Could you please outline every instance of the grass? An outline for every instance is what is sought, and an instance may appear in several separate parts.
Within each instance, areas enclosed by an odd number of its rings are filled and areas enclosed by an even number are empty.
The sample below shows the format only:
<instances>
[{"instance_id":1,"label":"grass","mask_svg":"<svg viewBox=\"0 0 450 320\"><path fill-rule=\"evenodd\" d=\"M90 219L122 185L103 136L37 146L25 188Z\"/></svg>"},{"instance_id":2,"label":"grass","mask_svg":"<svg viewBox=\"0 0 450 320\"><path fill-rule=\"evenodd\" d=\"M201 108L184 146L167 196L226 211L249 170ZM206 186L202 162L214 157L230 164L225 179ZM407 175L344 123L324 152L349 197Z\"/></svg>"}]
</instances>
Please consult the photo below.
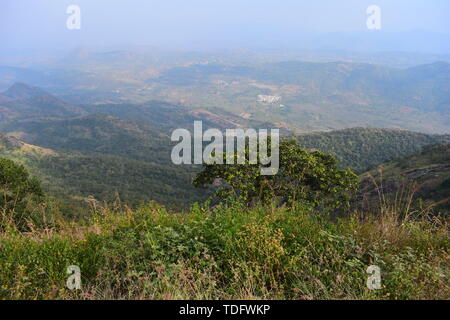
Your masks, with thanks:
<instances>
[{"instance_id":1,"label":"grass","mask_svg":"<svg viewBox=\"0 0 450 320\"><path fill-rule=\"evenodd\" d=\"M196 204L188 213L170 214L163 207L150 203L134 211L120 205L107 207L92 203L90 219L82 222L69 222L63 219L46 219L53 222L31 228L29 233L18 232L12 224L0 233L0 298L5 299L450 299L448 223L446 219L425 215L418 216L399 214L385 206L373 213L354 212L346 218L334 219L313 214L307 207L299 205L293 208L258 207L249 209L237 204L209 209ZM67 268L71 265L78 265L81 269L82 289L72 291L66 288ZM373 264L381 268L381 290L369 290L366 285L368 266Z\"/></svg>"}]
</instances>

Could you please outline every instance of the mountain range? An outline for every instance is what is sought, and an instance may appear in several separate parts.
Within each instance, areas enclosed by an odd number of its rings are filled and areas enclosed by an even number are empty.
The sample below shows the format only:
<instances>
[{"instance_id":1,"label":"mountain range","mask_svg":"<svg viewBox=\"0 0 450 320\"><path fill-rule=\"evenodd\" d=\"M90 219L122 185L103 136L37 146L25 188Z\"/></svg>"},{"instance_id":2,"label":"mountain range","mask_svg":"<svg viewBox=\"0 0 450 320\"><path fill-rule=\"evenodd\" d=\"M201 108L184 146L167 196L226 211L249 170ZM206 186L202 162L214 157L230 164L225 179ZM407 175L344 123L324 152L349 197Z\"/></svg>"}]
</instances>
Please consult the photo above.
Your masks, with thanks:
<instances>
[{"instance_id":1,"label":"mountain range","mask_svg":"<svg viewBox=\"0 0 450 320\"><path fill-rule=\"evenodd\" d=\"M386 162L417 154L428 146L450 144L450 63L446 60L416 65L412 61L429 61L432 56L409 56L408 67L393 67L399 64L396 54L380 54L380 61L393 58L396 62L382 64L367 63L360 59L363 55L325 52L314 61L295 60L296 55L265 52L242 54L200 54L188 52L166 55L128 51L92 52L80 49L60 61L35 68L0 66L0 87L7 88L0 95L0 110L1 156L12 158L27 165L33 173L41 177L49 193L76 202L91 196L101 200L111 200L117 195L132 206L144 201L154 200L170 206L185 207L194 201L206 199L210 193L194 189L190 183L199 166L174 166L169 157L174 142L170 141L172 130L179 128L192 130L194 121L202 120L204 129L261 128L280 128L283 135L296 137L306 149L317 149L334 155L342 168L349 168L361 175ZM328 60L335 54L347 57L338 61Z\"/></svg>"},{"instance_id":2,"label":"mountain range","mask_svg":"<svg viewBox=\"0 0 450 320\"><path fill-rule=\"evenodd\" d=\"M277 126L298 133L343 129L353 127L373 127L403 129L431 133L450 133L450 64L447 60L401 68L371 63L362 63L351 59L323 62L288 60L272 62L236 62L215 56L187 54L178 60L162 62L155 57L144 58L131 52L114 51L94 54L77 54L72 64L47 66L33 69L8 67L0 67L0 86L12 85L14 81L23 82L28 81L45 89L76 108L84 105L90 114L95 110L123 117L136 118L141 114L151 120L147 113L181 110L184 118L186 109L194 110L193 117L197 116L200 109L204 115L210 111L223 119L227 117L234 122L253 123L266 123L268 119ZM5 117L13 117L12 108L27 111L21 100L16 108L6 107L8 96L2 96L0 102ZM83 113L78 110L61 105L53 115ZM279 97L271 103L265 103L257 98L261 95Z\"/></svg>"}]
</instances>

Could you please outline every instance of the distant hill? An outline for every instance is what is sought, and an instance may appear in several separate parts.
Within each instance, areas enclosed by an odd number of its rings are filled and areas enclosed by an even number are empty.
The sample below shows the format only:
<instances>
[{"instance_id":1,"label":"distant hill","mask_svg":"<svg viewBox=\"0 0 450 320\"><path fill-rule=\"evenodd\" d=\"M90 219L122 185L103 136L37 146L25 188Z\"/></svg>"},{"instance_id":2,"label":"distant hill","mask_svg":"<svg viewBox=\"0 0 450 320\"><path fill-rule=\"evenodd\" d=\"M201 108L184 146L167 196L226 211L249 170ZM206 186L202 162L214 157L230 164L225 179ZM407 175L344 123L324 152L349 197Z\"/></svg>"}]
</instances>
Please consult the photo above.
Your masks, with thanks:
<instances>
[{"instance_id":1,"label":"distant hill","mask_svg":"<svg viewBox=\"0 0 450 320\"><path fill-rule=\"evenodd\" d=\"M362 188L361 193L367 196L378 197L378 190L386 198L398 196L401 192L408 192L414 183L415 194L415 198L420 198L426 201L426 206L433 206L442 212L450 215L450 144L446 145L425 147L423 151L414 155L397 159L391 162L381 165L375 169L362 175ZM377 182L379 190L374 186L373 179Z\"/></svg>"},{"instance_id":2,"label":"distant hill","mask_svg":"<svg viewBox=\"0 0 450 320\"><path fill-rule=\"evenodd\" d=\"M16 118L28 118L51 117L67 117L85 114L87 113L79 108L65 102L37 87L22 83L16 83L4 92L0 94L0 104L4 109L0 111L1 118L5 119ZM3 116L8 113L8 112L14 116L8 117Z\"/></svg>"},{"instance_id":3,"label":"distant hill","mask_svg":"<svg viewBox=\"0 0 450 320\"><path fill-rule=\"evenodd\" d=\"M67 214L82 214L85 203L84 199L91 196L100 201L114 201L117 194L124 203L134 206L143 201L149 201L153 200L172 208L184 208L194 201L206 200L208 193L203 190L195 189L192 185L193 171L192 167L173 167L166 165L136 160L122 156L86 152L68 151L61 152L51 149L29 144L10 136L0 135L0 157L8 158L23 164L29 169L32 174L37 176L42 180L46 192L70 204L71 208Z\"/></svg>"},{"instance_id":4,"label":"distant hill","mask_svg":"<svg viewBox=\"0 0 450 320\"><path fill-rule=\"evenodd\" d=\"M24 140L28 143L59 150L85 152L123 156L133 159L151 162L170 162L170 152L172 143L169 136L156 129L144 124L121 119L111 115L101 114L91 114L86 116L61 119L34 119L14 121L3 127L3 131Z\"/></svg>"},{"instance_id":5,"label":"distant hill","mask_svg":"<svg viewBox=\"0 0 450 320\"><path fill-rule=\"evenodd\" d=\"M28 143L52 149L115 155L137 160L171 165L170 156L171 148L175 143L170 141L171 130L178 127L192 129L193 121L203 119L210 115L188 113L170 105L156 106L152 105L138 106L130 105L128 109L123 105L114 110L112 106L101 106L101 111L116 110L116 114L123 114L127 117L136 119L141 115L141 121L124 120L112 115L102 114L92 114L80 117L61 119L35 119L14 121L3 127L3 132L12 134ZM418 152L426 145L450 143L450 135L433 135L401 130L359 128L304 134L297 137L306 149L316 149L335 155L342 167L349 167L356 172L360 173L382 163ZM205 129L210 126L222 128L213 116L210 120L204 120ZM221 125L227 127L226 123Z\"/></svg>"},{"instance_id":6,"label":"distant hill","mask_svg":"<svg viewBox=\"0 0 450 320\"><path fill-rule=\"evenodd\" d=\"M113 200L115 193L119 194L122 200L133 205L146 200L155 200L168 206L179 207L187 206L194 201L207 199L208 193L198 190L191 185L192 178L199 168L195 166L174 166L170 160L171 143L168 136L150 127L113 116L101 114L96 114L83 117L59 120L26 120L15 122L11 129L15 128L14 136L0 136L0 157L8 157L26 164L32 172L42 178L49 193L79 203L83 199L91 195L100 200ZM317 149L334 154L340 162L341 167L349 167L360 173L392 159L416 153L428 145L449 143L450 137L395 130L354 128L354 129L315 133L298 137L302 145L309 149Z\"/></svg>"},{"instance_id":7,"label":"distant hill","mask_svg":"<svg viewBox=\"0 0 450 320\"><path fill-rule=\"evenodd\" d=\"M151 162L165 163L171 165L170 155L172 147L177 143L169 140L173 129L180 128L185 128L193 132L193 125L195 120L202 120L204 130L211 127L220 129L240 127L239 123L233 122L233 118L227 119L210 112L198 110L194 111L184 110L172 105L156 105L121 105L116 109L114 105L89 108L89 111L99 110L119 114L122 118L109 114L95 113L80 117L56 119L57 118L21 119L7 122L1 127L1 131L17 137L29 143L49 148L123 156L129 158Z\"/></svg>"},{"instance_id":8,"label":"distant hill","mask_svg":"<svg viewBox=\"0 0 450 320\"><path fill-rule=\"evenodd\" d=\"M192 105L203 107L212 101L219 107L237 114L245 113L250 115L252 119L262 121L269 119L273 122L286 122L292 130L302 132L362 126L395 128L437 133L450 133L450 63L439 62L403 69L392 68L380 65L337 61L324 63L293 61L284 61L257 65L233 66L218 63L198 64L171 68L154 77L148 79L148 83L158 87L159 92L167 92L181 100L189 100ZM257 102L257 95L279 95L279 104L262 104Z\"/></svg>"},{"instance_id":9,"label":"distant hill","mask_svg":"<svg viewBox=\"0 0 450 320\"><path fill-rule=\"evenodd\" d=\"M204 199L209 195L202 190L196 190L190 183L199 166L174 166L170 158L172 147L175 143L170 141L170 135L173 129L184 128L192 130L194 120L203 120L204 129L211 128L225 129L238 127L267 128L281 127L284 134L292 134L282 122L278 122L276 117L268 117L269 122L246 117L218 108L196 108L158 101L150 101L145 103L97 104L74 106L36 87L22 83L17 83L0 95L0 132L8 135L0 138L0 156L12 158L26 164L32 172L41 177L47 189L51 194L78 201L91 195L101 200L111 200L116 191L124 201L135 204L142 200L154 200L172 206L185 206L194 201ZM342 167L349 167L357 173L361 173L388 161L420 152L424 146L450 143L450 135L434 135L402 130L354 128L350 129L302 134L297 137L306 149L317 149L335 155ZM304 71L312 77L317 71L315 66L303 65ZM425 77L427 72L438 73L439 70L420 69L411 71L422 73ZM316 81L325 87L328 82L320 82L319 77ZM292 108L286 105L286 112L292 112ZM250 70L234 70L244 74ZM320 68L334 68L333 64L326 66ZM445 80L445 71L440 75ZM447 101L436 100L438 104ZM286 113L286 117L296 117ZM215 73L216 69L207 72ZM440 91L446 92L443 86Z\"/></svg>"},{"instance_id":10,"label":"distant hill","mask_svg":"<svg viewBox=\"0 0 450 320\"><path fill-rule=\"evenodd\" d=\"M66 63L57 64L45 72L40 72L10 67L0 67L0 82L10 83L16 81L42 86L72 104L113 105L131 105L142 104L143 109L149 109L147 101L164 101L174 106L197 110L205 110L230 121L232 113L238 123L247 123L251 121L262 123L269 121L296 133L361 127L393 128L431 133L450 133L450 64L442 55L443 60L407 68L395 68L384 65L354 62L353 58L328 62L299 61L292 55L275 59L280 62L240 62L195 55L181 59L152 58L125 51L115 51L99 53L90 53L83 50L70 59L76 64ZM60 112L47 113L52 109L61 111L61 108L44 108L46 112L40 112L47 102L42 100L36 108L26 108L27 102L12 109L7 106L0 97L0 118L14 117L12 111L17 110L37 112L38 117L69 116ZM263 103L257 99L259 95L278 96L277 103ZM79 110L70 109L71 116L82 115ZM9 112L1 112L6 107Z\"/></svg>"},{"instance_id":11,"label":"distant hill","mask_svg":"<svg viewBox=\"0 0 450 320\"><path fill-rule=\"evenodd\" d=\"M167 133L171 133L172 129L183 128L189 129L193 127L194 121L202 120L204 128L214 128L223 129L239 127L250 127L254 128L260 126L261 122L252 121L247 120L234 114L220 109L208 110L182 107L178 105L160 101L147 101L149 102L138 104L102 104L82 105L83 109L90 113L101 113L113 115L123 119L126 119L144 123Z\"/></svg>"},{"instance_id":12,"label":"distant hill","mask_svg":"<svg viewBox=\"0 0 450 320\"><path fill-rule=\"evenodd\" d=\"M316 97L323 99L337 98L336 103L345 98L359 98L366 103L373 99L378 99L386 103L395 103L401 106L414 106L420 110L445 112L450 105L450 63L440 62L403 69L399 69L371 64L340 62L318 63L294 61L271 63L256 66L234 67L218 64L194 65L187 67L177 67L164 72L157 78L148 81L168 84L181 85L207 84L218 77L229 77L253 79L259 82L280 86L284 85L299 86L298 90L305 102Z\"/></svg>"},{"instance_id":13,"label":"distant hill","mask_svg":"<svg viewBox=\"0 0 450 320\"><path fill-rule=\"evenodd\" d=\"M50 80L44 72L34 70L27 68L16 67L8 66L0 66L0 88L5 88L10 87L12 82L25 82L34 84L39 85L46 83Z\"/></svg>"},{"instance_id":14,"label":"distant hill","mask_svg":"<svg viewBox=\"0 0 450 320\"><path fill-rule=\"evenodd\" d=\"M0 125L3 124L3 131L9 130L15 126L19 127L29 126L29 119L42 124L51 122L59 118L66 119L79 116L86 116L93 120L92 114L112 115L125 120L130 120L143 126L149 126L166 134L177 128L191 128L195 120L202 120L204 128L213 128L224 129L239 127L250 127L255 128L268 126L273 127L275 125L246 119L221 109L205 109L189 108L161 101L150 101L138 104L124 103L114 103L92 104L76 106L68 103L56 97L37 87L23 83L16 83L0 95ZM88 121L81 118L70 122ZM12 124L11 120L21 120ZM97 115L97 119L101 118Z\"/></svg>"},{"instance_id":15,"label":"distant hill","mask_svg":"<svg viewBox=\"0 0 450 320\"><path fill-rule=\"evenodd\" d=\"M382 163L419 152L424 147L428 145L450 143L450 135L432 135L408 131L387 129L365 128L353 128L326 132L320 132L300 135L298 138L302 146L308 149L315 149L332 154L338 159L341 167L345 168L349 167L356 172L361 173L370 169Z\"/></svg>"},{"instance_id":16,"label":"distant hill","mask_svg":"<svg viewBox=\"0 0 450 320\"><path fill-rule=\"evenodd\" d=\"M17 99L27 99L40 96L46 96L50 95L43 90L37 87L26 84L27 83L15 82L9 89L2 93L2 96L8 97L8 98L16 100Z\"/></svg>"}]
</instances>

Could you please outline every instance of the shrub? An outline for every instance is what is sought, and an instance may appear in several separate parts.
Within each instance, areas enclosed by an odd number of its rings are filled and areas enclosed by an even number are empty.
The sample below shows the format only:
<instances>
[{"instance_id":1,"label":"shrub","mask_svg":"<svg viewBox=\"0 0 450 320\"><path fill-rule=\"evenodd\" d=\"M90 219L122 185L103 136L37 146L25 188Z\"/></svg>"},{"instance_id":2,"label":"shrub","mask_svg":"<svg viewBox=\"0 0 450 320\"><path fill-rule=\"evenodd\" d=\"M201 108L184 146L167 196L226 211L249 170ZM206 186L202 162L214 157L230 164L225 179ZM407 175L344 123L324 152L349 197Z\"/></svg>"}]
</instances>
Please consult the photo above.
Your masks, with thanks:
<instances>
[{"instance_id":1,"label":"shrub","mask_svg":"<svg viewBox=\"0 0 450 320\"><path fill-rule=\"evenodd\" d=\"M281 141L279 148L279 172L275 175L262 175L259 164L250 164L250 152L247 148L244 164L206 164L203 170L194 178L194 186L203 187L214 184L218 179L222 181L224 185L217 190L216 197L220 200L238 199L248 206L261 202L265 204L271 203L276 199L281 203L292 205L298 202L308 202L317 207L321 206L323 211L327 208L341 208L349 205L349 200L357 190L358 184L357 176L350 170L339 170L335 158L327 154L317 151L310 152L300 147L299 142L295 139ZM260 157L258 152L256 157Z\"/></svg>"},{"instance_id":2,"label":"shrub","mask_svg":"<svg viewBox=\"0 0 450 320\"><path fill-rule=\"evenodd\" d=\"M0 222L0 227L5 227L7 224L14 225L19 229L24 231L27 227L27 223L30 219L30 210L27 205L28 205L30 201L38 202L42 201L43 194L40 182L35 178L30 178L29 174L25 168L21 165L16 164L11 160L0 158L0 188L1 192L0 199L0 207L2 211L2 214Z\"/></svg>"},{"instance_id":3,"label":"shrub","mask_svg":"<svg viewBox=\"0 0 450 320\"><path fill-rule=\"evenodd\" d=\"M337 221L311 214L311 205L279 208L275 205L247 207L238 202L231 205L222 204L213 209L196 204L188 213L171 214L156 204L149 204L135 211L96 207L89 222L69 224L50 233L38 232L26 233L2 232L0 239L0 298L35 299L70 299L74 298L93 299L376 299L448 299L449 254L448 227L445 221L429 220L414 220L391 222L388 217L377 219L365 216L342 218ZM70 292L65 286L68 265L77 265L81 268L83 290ZM382 290L367 289L367 267L374 264L381 268ZM380 223L386 226L380 229L373 228ZM402 234L400 238L392 237L394 233Z\"/></svg>"}]
</instances>

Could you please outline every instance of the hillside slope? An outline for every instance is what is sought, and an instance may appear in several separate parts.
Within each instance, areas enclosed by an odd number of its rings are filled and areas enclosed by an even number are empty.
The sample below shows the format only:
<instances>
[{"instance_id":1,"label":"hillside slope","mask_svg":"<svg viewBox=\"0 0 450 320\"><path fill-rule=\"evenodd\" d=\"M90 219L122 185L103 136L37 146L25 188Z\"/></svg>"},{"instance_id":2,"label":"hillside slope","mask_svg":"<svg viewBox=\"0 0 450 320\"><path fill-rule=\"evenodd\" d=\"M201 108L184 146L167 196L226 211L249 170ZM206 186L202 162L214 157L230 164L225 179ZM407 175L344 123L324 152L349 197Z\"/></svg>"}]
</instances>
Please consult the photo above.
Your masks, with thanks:
<instances>
[{"instance_id":1,"label":"hillside slope","mask_svg":"<svg viewBox=\"0 0 450 320\"><path fill-rule=\"evenodd\" d=\"M91 196L100 201L114 201L117 194L124 203L134 206L143 201L156 201L169 207L178 208L184 208L194 201L205 200L208 195L204 190L195 189L192 185L193 167L177 167L136 160L120 156L95 153L71 151L58 151L29 144L10 136L0 135L0 157L11 159L26 166L32 174L38 177L42 180L46 192L60 200L71 203L74 208L69 214L81 214L84 200Z\"/></svg>"},{"instance_id":2,"label":"hillside slope","mask_svg":"<svg viewBox=\"0 0 450 320\"><path fill-rule=\"evenodd\" d=\"M214 100L214 105L240 115L245 114L256 120L263 121L269 119L273 122L284 122L292 131L303 132L363 126L405 129L436 133L450 133L450 81L450 63L438 62L405 69L398 69L378 65L344 62L317 63L296 61L240 66L230 66L216 63L204 64L197 64L169 69L147 81L157 93L174 103L186 101L191 105L208 108ZM256 98L260 95L268 95L280 98L275 103L262 103Z\"/></svg>"},{"instance_id":3,"label":"hillside slope","mask_svg":"<svg viewBox=\"0 0 450 320\"><path fill-rule=\"evenodd\" d=\"M120 119L111 115L101 114L91 114L91 115L73 118L55 119L30 119L13 121L3 126L2 131L18 138L28 143L54 149L115 155L140 160L152 162L167 162L170 158L170 137L147 125Z\"/></svg>"},{"instance_id":4,"label":"hillside slope","mask_svg":"<svg viewBox=\"0 0 450 320\"><path fill-rule=\"evenodd\" d=\"M320 132L300 135L298 138L303 147L310 149L317 149L324 152L332 154L338 159L341 167L345 168L349 167L357 173L361 173L370 169L382 163L401 157L407 156L421 151L424 146L435 144L445 144L450 143L450 135L433 135L409 131L371 128L353 128L326 132Z\"/></svg>"},{"instance_id":5,"label":"hillside slope","mask_svg":"<svg viewBox=\"0 0 450 320\"><path fill-rule=\"evenodd\" d=\"M31 170L43 180L48 191L52 194L72 198L82 198L91 195L100 200L112 200L116 192L127 202L135 204L142 200L155 200L166 205L185 206L195 201L206 199L208 194L194 188L191 183L193 176L200 168L193 166L174 166L170 159L170 141L167 136L152 136L152 131L147 132L138 125L106 115L95 115L71 120L32 121L21 122L22 126L16 129L26 130L27 134L21 133L26 142L10 137L2 139L0 150L0 155L24 162ZM349 167L359 173L390 160L419 152L424 146L449 142L449 136L439 136L393 130L355 128L346 130L305 135L299 137L303 146L309 149L317 149L334 154L340 162L342 167ZM20 136L17 130L16 137Z\"/></svg>"},{"instance_id":6,"label":"hillside slope","mask_svg":"<svg viewBox=\"0 0 450 320\"><path fill-rule=\"evenodd\" d=\"M394 196L407 190L414 190L414 194L415 198L420 198L426 201L426 205L436 207L446 214L450 214L450 144L446 145L427 147L421 152L411 156L398 159L379 166L379 167L362 175L362 188L361 193L378 197L378 190L385 197ZM377 183L378 187L374 185L374 181Z\"/></svg>"},{"instance_id":7,"label":"hillside slope","mask_svg":"<svg viewBox=\"0 0 450 320\"><path fill-rule=\"evenodd\" d=\"M86 114L85 111L78 107L70 104L56 97L37 87L23 83L15 83L6 91L0 94L0 102L4 109L9 111L10 113L14 113L15 117L9 117L12 118L28 118L32 117L36 118L41 117L68 117Z\"/></svg>"}]
</instances>

